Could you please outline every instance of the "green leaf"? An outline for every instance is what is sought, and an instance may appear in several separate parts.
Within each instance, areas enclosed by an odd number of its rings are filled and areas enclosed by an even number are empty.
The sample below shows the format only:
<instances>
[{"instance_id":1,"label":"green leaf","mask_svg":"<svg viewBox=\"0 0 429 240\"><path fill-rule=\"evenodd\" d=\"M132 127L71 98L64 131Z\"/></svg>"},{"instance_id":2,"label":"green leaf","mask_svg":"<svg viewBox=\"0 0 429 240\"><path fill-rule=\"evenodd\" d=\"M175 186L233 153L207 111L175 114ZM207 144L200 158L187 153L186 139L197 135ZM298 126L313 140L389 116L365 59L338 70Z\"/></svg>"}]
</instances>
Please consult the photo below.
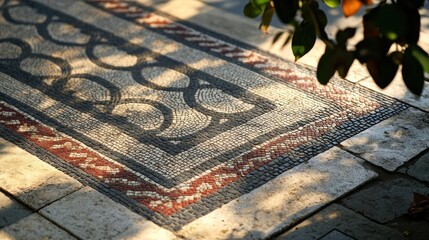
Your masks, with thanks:
<instances>
[{"instance_id":1,"label":"green leaf","mask_svg":"<svg viewBox=\"0 0 429 240\"><path fill-rule=\"evenodd\" d=\"M354 54L355 53L345 50L347 51L337 51L337 54L339 54L338 58L339 58L338 64L337 71L340 77L345 78L347 75L349 70L355 59Z\"/></svg>"},{"instance_id":2,"label":"green leaf","mask_svg":"<svg viewBox=\"0 0 429 240\"><path fill-rule=\"evenodd\" d=\"M408 47L410 50L412 55L416 58L423 68L424 72L429 73L429 55L423 49L416 45Z\"/></svg>"},{"instance_id":3,"label":"green leaf","mask_svg":"<svg viewBox=\"0 0 429 240\"><path fill-rule=\"evenodd\" d=\"M326 5L332 8L335 8L340 5L341 1L342 0L322 0Z\"/></svg>"},{"instance_id":4,"label":"green leaf","mask_svg":"<svg viewBox=\"0 0 429 240\"><path fill-rule=\"evenodd\" d=\"M361 63L365 63L370 59L374 59L378 61L384 57L385 57L389 50L392 44L392 42L384 38L372 37L366 37L366 38L357 44L356 45L356 59L358 59Z\"/></svg>"},{"instance_id":5,"label":"green leaf","mask_svg":"<svg viewBox=\"0 0 429 240\"><path fill-rule=\"evenodd\" d=\"M319 4L315 1L311 1L306 3L302 6L302 16L305 21L308 21L312 23L315 28L315 31L318 37L323 40L328 40L328 37L325 30L324 30L327 24L327 19L326 15L323 11L319 9Z\"/></svg>"},{"instance_id":6,"label":"green leaf","mask_svg":"<svg viewBox=\"0 0 429 240\"><path fill-rule=\"evenodd\" d=\"M327 17L324 11L323 11L319 9L315 9L316 17L317 17L320 28L323 29L326 27L328 22Z\"/></svg>"},{"instance_id":7,"label":"green leaf","mask_svg":"<svg viewBox=\"0 0 429 240\"><path fill-rule=\"evenodd\" d=\"M275 8L277 15L282 22L287 24L292 22L294 19L296 15L299 8L299 0L273 0Z\"/></svg>"},{"instance_id":8,"label":"green leaf","mask_svg":"<svg viewBox=\"0 0 429 240\"><path fill-rule=\"evenodd\" d=\"M261 23L260 28L264 33L268 33L268 28L271 22L273 15L275 11L276 10L272 7L268 6L267 7L266 6L262 15Z\"/></svg>"},{"instance_id":9,"label":"green leaf","mask_svg":"<svg viewBox=\"0 0 429 240\"><path fill-rule=\"evenodd\" d=\"M262 10L264 9L267 4L268 4L270 0L250 0L250 2L253 6Z\"/></svg>"},{"instance_id":10,"label":"green leaf","mask_svg":"<svg viewBox=\"0 0 429 240\"><path fill-rule=\"evenodd\" d=\"M424 84L424 74L422 65L420 63L417 58L413 55L412 50L413 49L407 48L404 53L403 57L402 66L403 64L402 71L403 79L405 84L410 91L419 96L420 96L423 90Z\"/></svg>"},{"instance_id":11,"label":"green leaf","mask_svg":"<svg viewBox=\"0 0 429 240\"><path fill-rule=\"evenodd\" d=\"M388 86L393 80L397 73L399 67L400 66L395 63L394 56L395 58L395 53L391 53L389 57L383 58L383 59L380 64L379 80L377 81L376 82L379 87L383 89L384 88Z\"/></svg>"},{"instance_id":12,"label":"green leaf","mask_svg":"<svg viewBox=\"0 0 429 240\"><path fill-rule=\"evenodd\" d=\"M371 60L367 62L367 67L370 74L373 79L378 86L383 89L389 85L393 80L396 74L399 67L395 62L392 56L392 54L390 57L386 56L380 60L378 61L375 60Z\"/></svg>"},{"instance_id":13,"label":"green leaf","mask_svg":"<svg viewBox=\"0 0 429 240\"><path fill-rule=\"evenodd\" d=\"M379 9L379 7L376 7L366 12L363 17L364 37L365 38L378 38L382 35L381 34L378 27L376 25L374 19L376 18L377 12Z\"/></svg>"},{"instance_id":14,"label":"green leaf","mask_svg":"<svg viewBox=\"0 0 429 240\"><path fill-rule=\"evenodd\" d=\"M262 12L262 10L256 7L254 7L250 2L244 7L243 12L243 14L247 17L251 18L255 18L261 14Z\"/></svg>"},{"instance_id":15,"label":"green leaf","mask_svg":"<svg viewBox=\"0 0 429 240\"><path fill-rule=\"evenodd\" d=\"M346 28L346 29L338 31L336 35L336 40L338 45L341 46L346 46L347 41L354 36L356 32L356 28Z\"/></svg>"},{"instance_id":16,"label":"green leaf","mask_svg":"<svg viewBox=\"0 0 429 240\"><path fill-rule=\"evenodd\" d=\"M397 65L401 65L402 63L403 53L400 51L395 51L393 52L388 56L393 60L393 62Z\"/></svg>"},{"instance_id":17,"label":"green leaf","mask_svg":"<svg viewBox=\"0 0 429 240\"><path fill-rule=\"evenodd\" d=\"M296 61L310 51L313 47L315 43L316 39L316 34L314 28L314 27L310 22L306 21L302 21L298 28L296 29L292 39L292 51L295 57L295 61Z\"/></svg>"},{"instance_id":18,"label":"green leaf","mask_svg":"<svg viewBox=\"0 0 429 240\"><path fill-rule=\"evenodd\" d=\"M319 61L317 68L317 72L316 73L319 83L326 85L335 73L336 71L336 61L335 54L331 51L327 50L322 56Z\"/></svg>"},{"instance_id":19,"label":"green leaf","mask_svg":"<svg viewBox=\"0 0 429 240\"><path fill-rule=\"evenodd\" d=\"M423 7L424 5L425 0L397 0L398 4L400 4L404 6L409 8L413 8L417 9Z\"/></svg>"},{"instance_id":20,"label":"green leaf","mask_svg":"<svg viewBox=\"0 0 429 240\"><path fill-rule=\"evenodd\" d=\"M417 44L419 40L421 28L421 17L419 12L417 8L404 8L405 13L406 11L407 21L407 31L404 37L403 38L404 43L411 45Z\"/></svg>"},{"instance_id":21,"label":"green leaf","mask_svg":"<svg viewBox=\"0 0 429 240\"><path fill-rule=\"evenodd\" d=\"M393 41L397 39L406 34L407 30L407 18L406 14L402 8L397 4L386 4L378 8L374 20L375 25L379 28L380 32L388 39Z\"/></svg>"}]
</instances>

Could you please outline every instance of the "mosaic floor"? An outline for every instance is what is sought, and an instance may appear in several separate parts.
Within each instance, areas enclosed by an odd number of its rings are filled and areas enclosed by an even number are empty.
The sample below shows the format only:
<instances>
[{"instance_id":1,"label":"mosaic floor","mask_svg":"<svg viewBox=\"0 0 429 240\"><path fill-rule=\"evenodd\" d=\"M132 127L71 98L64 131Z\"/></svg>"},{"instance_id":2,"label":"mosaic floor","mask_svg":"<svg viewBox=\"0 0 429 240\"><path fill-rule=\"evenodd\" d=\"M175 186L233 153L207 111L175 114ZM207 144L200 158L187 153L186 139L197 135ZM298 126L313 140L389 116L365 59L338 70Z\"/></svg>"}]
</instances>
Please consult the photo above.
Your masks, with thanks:
<instances>
[{"instance_id":1,"label":"mosaic floor","mask_svg":"<svg viewBox=\"0 0 429 240\"><path fill-rule=\"evenodd\" d=\"M327 86L319 85L312 70L280 59L223 36L134 3L101 0L80 2L47 0L22 1L0 0L0 132L2 136L59 169L166 228L178 229L185 224L256 188L336 144L377 123L406 109L407 105L349 82L335 79Z\"/></svg>"}]
</instances>

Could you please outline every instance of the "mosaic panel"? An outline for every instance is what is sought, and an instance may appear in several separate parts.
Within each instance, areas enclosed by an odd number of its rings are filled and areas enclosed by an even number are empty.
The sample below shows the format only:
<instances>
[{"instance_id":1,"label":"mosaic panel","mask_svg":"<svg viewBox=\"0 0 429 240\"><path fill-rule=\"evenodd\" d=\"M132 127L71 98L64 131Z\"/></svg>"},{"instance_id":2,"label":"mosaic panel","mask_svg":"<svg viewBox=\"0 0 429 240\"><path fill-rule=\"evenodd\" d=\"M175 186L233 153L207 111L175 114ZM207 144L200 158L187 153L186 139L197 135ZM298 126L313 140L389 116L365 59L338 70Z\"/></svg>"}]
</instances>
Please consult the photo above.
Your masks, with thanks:
<instances>
[{"instance_id":1,"label":"mosaic panel","mask_svg":"<svg viewBox=\"0 0 429 240\"><path fill-rule=\"evenodd\" d=\"M10 1L0 4L0 131L4 137L71 175L167 228L174 229L259 186L341 141L407 108L404 104L341 80L334 80L329 86L319 86L312 71L274 57L227 38L190 24L179 23L173 18L136 4L116 1L88 1L89 5L80 1Z\"/></svg>"}]
</instances>

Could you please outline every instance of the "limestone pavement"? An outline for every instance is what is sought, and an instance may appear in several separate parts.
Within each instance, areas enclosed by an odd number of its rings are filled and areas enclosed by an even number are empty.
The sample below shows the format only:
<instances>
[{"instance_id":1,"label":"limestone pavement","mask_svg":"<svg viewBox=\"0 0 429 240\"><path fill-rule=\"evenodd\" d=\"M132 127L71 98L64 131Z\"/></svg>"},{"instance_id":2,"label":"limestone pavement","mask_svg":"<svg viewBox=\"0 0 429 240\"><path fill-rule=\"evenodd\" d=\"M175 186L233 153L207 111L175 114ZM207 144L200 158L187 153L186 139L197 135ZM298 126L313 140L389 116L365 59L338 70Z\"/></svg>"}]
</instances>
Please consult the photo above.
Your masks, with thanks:
<instances>
[{"instance_id":1,"label":"limestone pavement","mask_svg":"<svg viewBox=\"0 0 429 240\"><path fill-rule=\"evenodd\" d=\"M65 174L60 166L40 160L37 151L24 150L26 141L0 139L0 239L302 239L429 239L429 218L411 219L407 214L414 192L429 195L429 82L420 100L405 91L399 78L385 90L377 89L365 71L356 65L346 80L409 104L409 108L345 139L333 140L333 145L305 161L299 162L274 177L269 175L263 185L251 185L252 174L242 182L250 185L249 189L236 187L224 195L216 195L206 203L187 210L174 220L181 221L180 228L157 215L140 215L138 209L128 208L102 193L105 188L82 184L79 171ZM83 75L89 67L100 78L112 73L112 79L139 79L126 71L130 67L148 60L149 68L141 69L149 88L136 87L132 80L113 82L121 92L109 91L110 96L134 97L126 94L143 93L154 101L159 99L178 116L192 116L169 125L162 133L168 143L156 142L151 145L145 144L161 134L153 131L164 126L156 120L168 115L162 106L146 104L142 111L150 117L142 121L137 114L129 116L129 123L138 125L153 134L149 137L121 129L108 121L99 121L106 100L107 93L98 84L99 92L85 92L85 78L75 78L66 85L80 94L79 98L100 103L99 116L86 111L77 112L57 96L38 88L41 93L25 94L33 90L26 85L18 82L8 75L0 75L2 82L0 92L20 96L19 100L36 108L61 109L61 114L51 116L61 118L62 124L95 139L99 131L106 129L113 134L102 140L124 159L132 158L144 151L149 152L142 161L169 193L168 186L195 180L186 174L189 167L205 163L201 151L213 148L210 159L247 142L250 137L264 142L262 135L280 127L283 122L270 125L263 123L276 118L291 122L304 120L295 117L289 120L286 109L298 114L300 109L288 109L286 104L300 104L301 109L312 111L314 105L327 112L333 111L329 105L310 100L301 102L299 93L273 81L271 87L275 89L284 88L283 95L272 95L273 90L263 86L271 80L241 66L228 63L189 47L183 42L177 43L160 35L155 37L119 17L115 18L84 2L37 0L36 3L47 4L58 11L77 17L86 10L84 21L108 32L110 23L123 24L124 32L114 33L134 44L150 46L155 50L158 44L164 47L156 53L141 54L138 59L108 47L112 40L87 33L76 33L71 36L52 35L58 39L72 40L76 46L64 48L46 41L36 53L56 56L61 51L68 60L80 54L75 49L82 48L90 41L99 41L92 50L98 66L84 57L72 63ZM257 29L257 23L234 13L220 1L161 1L137 0L137 4L145 4L174 17L228 36L286 59L292 59L289 50L270 45L271 38L261 34ZM17 27L33 45L41 41L36 33L44 16L29 12L35 26ZM213 136L197 136L196 131L210 127L225 126L238 131L222 135L226 140L220 145ZM188 107L184 88L194 83L198 103L207 109L204 115ZM109 172L124 172L132 186L130 174L138 171L124 160L120 165L109 165ZM318 42L315 49L299 63L314 67L323 49ZM135 108L140 111L139 101L128 105L117 104L111 111L122 116ZM252 90L236 95L221 95L233 85ZM423 46L428 52L426 16L421 38ZM152 160L171 156L176 157L162 166ZM28 13L28 7L11 10L11 16ZM193 139L205 139L207 146L198 150ZM15 26L4 24L8 37L13 36ZM42 75L46 72L36 66L26 71ZM226 78L233 79L220 87L212 83ZM166 62L174 71L165 71L157 62ZM97 22L94 12L111 20ZM150 204L155 210L167 205L163 202ZM48 24L51 33L64 25ZM234 121L248 118L246 124L234 126ZM63 71L50 64L47 72ZM76 149L88 142L69 143ZM30 57L20 67L33 66ZM76 125L75 119L83 119L88 125ZM240 152L226 160L239 161ZM70 140L74 136L63 136L54 132L56 137ZM203 209L212 202L217 202L214 209ZM43 101L50 104L36 107L36 101ZM197 172L204 175L210 164ZM239 76L246 76L254 80L242 81ZM233 104L226 105L218 104L226 99ZM276 111L270 111L272 101L276 104ZM208 110L222 112L220 118ZM129 195L148 194L147 192L131 192ZM191 196L199 198L204 189ZM88 162L79 162L80 166L92 164ZM118 147L115 141L127 143ZM6 87L10 81L16 88ZM100 159L106 155L90 155ZM180 189L191 188L184 183ZM156 54L169 56L165 60ZM181 59L186 52L190 58ZM53 20L55 15L44 15ZM109 184L116 180L110 176ZM242 167L241 174L248 174ZM107 68L115 72L107 74ZM137 143L132 139L144 139ZM156 79L163 74L168 77ZM192 216L196 212L205 214ZM295 98L287 99L292 93ZM217 92L211 89L224 89Z\"/></svg>"}]
</instances>

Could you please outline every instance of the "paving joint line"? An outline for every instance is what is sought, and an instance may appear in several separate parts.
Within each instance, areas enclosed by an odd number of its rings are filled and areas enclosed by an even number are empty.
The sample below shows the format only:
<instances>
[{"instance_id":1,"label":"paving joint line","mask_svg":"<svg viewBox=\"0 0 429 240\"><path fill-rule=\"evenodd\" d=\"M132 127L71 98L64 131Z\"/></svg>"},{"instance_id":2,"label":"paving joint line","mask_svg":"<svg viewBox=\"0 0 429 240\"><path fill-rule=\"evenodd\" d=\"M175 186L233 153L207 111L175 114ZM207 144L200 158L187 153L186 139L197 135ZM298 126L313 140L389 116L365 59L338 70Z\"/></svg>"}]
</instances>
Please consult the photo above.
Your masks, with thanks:
<instances>
[{"instance_id":1,"label":"paving joint line","mask_svg":"<svg viewBox=\"0 0 429 240\"><path fill-rule=\"evenodd\" d=\"M83 239L79 237L72 232L65 228L61 225L56 222L52 219L49 218L42 213L41 214L41 210L59 201L72 194L73 194L78 191L85 187L86 186L82 184L82 186L75 190L59 198L54 201L49 203L44 206L39 208L40 209L36 210L36 213L53 224L66 232L77 239Z\"/></svg>"},{"instance_id":2,"label":"paving joint line","mask_svg":"<svg viewBox=\"0 0 429 240\"><path fill-rule=\"evenodd\" d=\"M365 160L364 164L366 168L372 170L378 174L377 177L365 183L342 196L331 202L329 205L338 204L359 214L363 216L371 221L389 228L395 229L386 224L394 219L387 221L389 222L383 223L378 221L370 218L363 214L363 213L344 204L343 200L363 190L368 189L376 185L377 184L395 179L400 179L411 180L419 183L424 186L429 188L429 183L416 178L405 173L399 172L398 173L398 169L404 166L399 167L397 170L393 171L389 171L379 166L373 164ZM426 153L429 153L429 148L428 148L414 157L409 161L414 161ZM395 218L395 219L403 216L408 215L406 213ZM328 207L326 205L322 210ZM354 155L358 158L360 156ZM407 164L411 164L408 161ZM410 204L411 207L411 201Z\"/></svg>"},{"instance_id":3,"label":"paving joint line","mask_svg":"<svg viewBox=\"0 0 429 240\"><path fill-rule=\"evenodd\" d=\"M266 239L269 240L276 239L276 238L289 231L300 224L306 220L319 213L333 205L336 204L343 206L344 206L341 202L343 199L367 187L379 178L379 176L376 177L365 182L358 186L352 190L343 194L344 195L340 196L324 205L315 211L303 216L302 219L296 221L292 224L274 233ZM372 168L367 166L362 165L364 168L368 170L372 170ZM353 211L357 213L358 213L354 209Z\"/></svg>"},{"instance_id":4,"label":"paving joint line","mask_svg":"<svg viewBox=\"0 0 429 240\"><path fill-rule=\"evenodd\" d=\"M384 224L386 223L382 223L374 219L372 219L368 217L359 211L358 211L347 206L343 204L339 204L343 207L352 211L357 214L361 215L362 216L368 220L377 224L380 225L390 228L394 230L397 230L388 226ZM400 217L399 215L398 217Z\"/></svg>"},{"instance_id":5,"label":"paving joint line","mask_svg":"<svg viewBox=\"0 0 429 240\"><path fill-rule=\"evenodd\" d=\"M302 223L306 220L316 215L335 204L342 205L340 206L346 207L337 201L345 197L349 194L348 193L343 196L340 197L335 200L330 202L323 206L318 209L302 219L299 220L294 222L294 224L284 229L283 230L283 231L276 233L268 237L267 240L273 240L285 233L292 230L293 229ZM361 215L363 215L353 210L348 208L346 209L352 210L352 211ZM362 184L364 185L372 181L367 181L369 182ZM362 186L358 187L359 188Z\"/></svg>"},{"instance_id":6,"label":"paving joint line","mask_svg":"<svg viewBox=\"0 0 429 240\"><path fill-rule=\"evenodd\" d=\"M35 209L26 203L19 199L14 195L2 187L0 187L0 192L11 198L17 202L30 210L34 213L38 213L36 212L39 210Z\"/></svg>"},{"instance_id":7,"label":"paving joint line","mask_svg":"<svg viewBox=\"0 0 429 240\"><path fill-rule=\"evenodd\" d=\"M375 172L379 175L376 179L380 178L380 176L392 175L396 175L397 174L402 176L403 177L415 180L429 187L429 183L428 183L417 178L409 175L405 172L406 173L399 172L400 169L406 167L408 172L408 167L414 165L418 159L425 155L425 154L429 154L429 148L426 149L414 156L403 164L397 168L393 171L391 171L387 170L382 167L375 164L367 160L360 155L347 149L343 146L340 143L336 146L338 147L342 150L347 152L358 158L363 160L363 166L367 169L371 170ZM353 191L357 190L358 189L354 189Z\"/></svg>"},{"instance_id":8,"label":"paving joint line","mask_svg":"<svg viewBox=\"0 0 429 240\"><path fill-rule=\"evenodd\" d=\"M63 227L52 220L48 218L40 212L40 210L46 207L59 200L59 199L48 204L38 209L35 209L12 194L5 189L1 187L0 188L0 192L7 196L11 198L28 209L32 211L32 214L37 214L50 222L54 225L66 232L72 236L77 239L82 239ZM22 220L28 217L29 216L22 218L15 222L11 224L4 226L0 229L2 229L17 223ZM71 194L72 193L65 195L67 196ZM76 190L77 191L80 189ZM73 193L76 191L72 192ZM61 199L64 197L60 198Z\"/></svg>"},{"instance_id":9,"label":"paving joint line","mask_svg":"<svg viewBox=\"0 0 429 240\"><path fill-rule=\"evenodd\" d=\"M36 210L38 212L44 208L48 207L49 205L53 205L52 204L61 200L78 191L85 187L86 187L86 186L82 184L82 187L77 188L79 189L74 190L67 194L66 194L63 196L43 206ZM71 176L67 174L67 176L73 177Z\"/></svg>"},{"instance_id":10,"label":"paving joint line","mask_svg":"<svg viewBox=\"0 0 429 240\"><path fill-rule=\"evenodd\" d=\"M378 168L384 169L382 167L375 164L369 161L364 158L359 154L352 151L348 149L340 143L339 143L335 146L346 152L352 155L357 158L362 160L362 165L365 169L374 171L375 172L378 174L378 172L374 170ZM356 135L359 134L358 132ZM375 177L378 178L378 177L379 176ZM351 138L354 136L350 137Z\"/></svg>"},{"instance_id":11,"label":"paving joint line","mask_svg":"<svg viewBox=\"0 0 429 240\"><path fill-rule=\"evenodd\" d=\"M280 236L284 233L287 232L300 224L309 218L310 218L314 215L322 211L326 208L330 206L332 202L330 202L319 208L317 210L302 216L302 218L293 222L293 223L285 227L281 228L277 231L273 232L271 235L266 238L266 240L273 240Z\"/></svg>"},{"instance_id":12,"label":"paving joint line","mask_svg":"<svg viewBox=\"0 0 429 240\"><path fill-rule=\"evenodd\" d=\"M427 148L416 155L399 167L398 168L396 171L400 170L401 168L406 170L405 173L399 172L398 173L404 174L408 175L407 172L412 165L416 164L418 160L422 157L427 154L429 154L429 147ZM414 176L409 176L412 177Z\"/></svg>"},{"instance_id":13,"label":"paving joint line","mask_svg":"<svg viewBox=\"0 0 429 240\"><path fill-rule=\"evenodd\" d=\"M45 219L50 222L54 225L61 229L72 236L73 237L80 240L84 240L83 239L79 237L72 232L65 228L61 225L60 225L51 219L39 212L36 213L38 214Z\"/></svg>"}]
</instances>

